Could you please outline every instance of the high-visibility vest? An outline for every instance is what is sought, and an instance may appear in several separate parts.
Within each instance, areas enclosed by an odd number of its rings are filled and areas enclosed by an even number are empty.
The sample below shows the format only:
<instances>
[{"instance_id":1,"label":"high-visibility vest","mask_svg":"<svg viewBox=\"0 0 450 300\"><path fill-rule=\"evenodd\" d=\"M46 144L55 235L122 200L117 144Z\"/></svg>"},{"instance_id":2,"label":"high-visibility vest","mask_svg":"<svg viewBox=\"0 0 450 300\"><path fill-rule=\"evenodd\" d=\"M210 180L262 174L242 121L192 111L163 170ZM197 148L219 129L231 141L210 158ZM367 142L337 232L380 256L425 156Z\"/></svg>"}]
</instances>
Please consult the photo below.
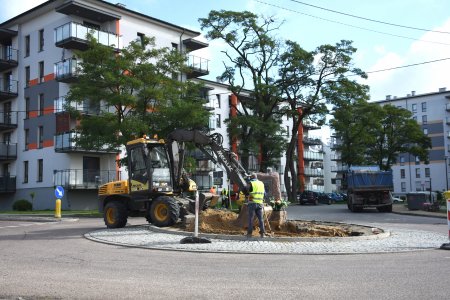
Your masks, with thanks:
<instances>
[{"instance_id":1,"label":"high-visibility vest","mask_svg":"<svg viewBox=\"0 0 450 300\"><path fill-rule=\"evenodd\" d=\"M252 186L252 192L250 192L250 197L253 203L263 203L264 197L264 193L265 191L263 182L258 180L253 180L255 181L250 181L250 182Z\"/></svg>"}]
</instances>

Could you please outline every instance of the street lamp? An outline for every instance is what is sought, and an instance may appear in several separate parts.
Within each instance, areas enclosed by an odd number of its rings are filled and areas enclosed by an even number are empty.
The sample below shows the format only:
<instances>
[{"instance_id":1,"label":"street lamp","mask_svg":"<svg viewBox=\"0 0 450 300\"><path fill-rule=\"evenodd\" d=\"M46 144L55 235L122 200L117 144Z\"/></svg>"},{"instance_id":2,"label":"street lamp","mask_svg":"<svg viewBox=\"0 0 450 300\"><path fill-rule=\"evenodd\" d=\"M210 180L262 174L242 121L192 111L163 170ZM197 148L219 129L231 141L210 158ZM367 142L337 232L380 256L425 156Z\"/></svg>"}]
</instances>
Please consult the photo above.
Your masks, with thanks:
<instances>
[{"instance_id":1,"label":"street lamp","mask_svg":"<svg viewBox=\"0 0 450 300\"><path fill-rule=\"evenodd\" d=\"M448 179L448 158L449 157L445 156L445 167L446 175L445 173L446 183L446 188L447 192L449 190Z\"/></svg>"}]
</instances>

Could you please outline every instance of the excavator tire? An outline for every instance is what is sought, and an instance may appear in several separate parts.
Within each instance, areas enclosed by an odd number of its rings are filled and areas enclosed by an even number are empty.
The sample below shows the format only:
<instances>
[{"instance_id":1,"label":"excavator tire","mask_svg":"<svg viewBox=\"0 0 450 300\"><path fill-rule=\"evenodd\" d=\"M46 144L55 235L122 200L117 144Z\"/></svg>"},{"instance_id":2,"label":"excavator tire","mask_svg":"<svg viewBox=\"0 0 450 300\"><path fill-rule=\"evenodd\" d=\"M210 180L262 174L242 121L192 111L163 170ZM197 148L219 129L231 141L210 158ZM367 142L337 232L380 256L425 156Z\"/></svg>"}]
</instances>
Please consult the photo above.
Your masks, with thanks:
<instances>
[{"instance_id":1,"label":"excavator tire","mask_svg":"<svg viewBox=\"0 0 450 300\"><path fill-rule=\"evenodd\" d=\"M174 198L166 196L161 196L153 200L150 208L149 217L152 222L155 226L161 227L165 227L173 225L177 222L180 215L180 208L178 204Z\"/></svg>"},{"instance_id":2,"label":"excavator tire","mask_svg":"<svg viewBox=\"0 0 450 300\"><path fill-rule=\"evenodd\" d=\"M105 205L104 210L104 221L107 228L122 228L126 225L127 221L127 209L125 203L115 200L110 202L109 202Z\"/></svg>"}]
</instances>

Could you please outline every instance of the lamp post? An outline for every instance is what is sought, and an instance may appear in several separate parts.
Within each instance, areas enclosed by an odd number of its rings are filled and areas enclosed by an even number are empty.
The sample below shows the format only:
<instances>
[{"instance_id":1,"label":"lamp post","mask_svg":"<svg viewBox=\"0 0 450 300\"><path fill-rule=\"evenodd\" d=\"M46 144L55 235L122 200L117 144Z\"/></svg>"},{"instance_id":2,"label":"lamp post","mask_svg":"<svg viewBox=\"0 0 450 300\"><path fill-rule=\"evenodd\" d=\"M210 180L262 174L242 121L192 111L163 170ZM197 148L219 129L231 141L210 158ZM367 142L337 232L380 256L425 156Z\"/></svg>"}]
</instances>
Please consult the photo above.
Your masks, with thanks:
<instances>
[{"instance_id":1,"label":"lamp post","mask_svg":"<svg viewBox=\"0 0 450 300\"><path fill-rule=\"evenodd\" d=\"M445 156L445 169L446 175L445 173L446 183L446 191L450 190L449 189L448 180L448 158L449 157Z\"/></svg>"}]
</instances>

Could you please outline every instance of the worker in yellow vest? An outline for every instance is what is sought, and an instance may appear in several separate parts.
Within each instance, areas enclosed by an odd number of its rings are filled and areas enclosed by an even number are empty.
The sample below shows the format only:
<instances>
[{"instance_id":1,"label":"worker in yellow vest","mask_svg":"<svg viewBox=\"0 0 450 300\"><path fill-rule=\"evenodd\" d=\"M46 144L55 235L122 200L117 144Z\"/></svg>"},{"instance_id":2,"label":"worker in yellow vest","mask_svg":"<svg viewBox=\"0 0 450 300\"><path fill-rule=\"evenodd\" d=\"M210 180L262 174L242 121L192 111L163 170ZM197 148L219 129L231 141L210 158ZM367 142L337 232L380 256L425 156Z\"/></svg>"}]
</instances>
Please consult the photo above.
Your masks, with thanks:
<instances>
[{"instance_id":1,"label":"worker in yellow vest","mask_svg":"<svg viewBox=\"0 0 450 300\"><path fill-rule=\"evenodd\" d=\"M255 213L258 219L260 232L260 237L264 237L265 233L263 215L263 205L265 190L263 182L257 179L257 173L252 173L250 177L250 181L247 188L248 189L247 193L249 197L248 204L248 223L247 236L249 239L252 235L253 227L253 220Z\"/></svg>"}]
</instances>

